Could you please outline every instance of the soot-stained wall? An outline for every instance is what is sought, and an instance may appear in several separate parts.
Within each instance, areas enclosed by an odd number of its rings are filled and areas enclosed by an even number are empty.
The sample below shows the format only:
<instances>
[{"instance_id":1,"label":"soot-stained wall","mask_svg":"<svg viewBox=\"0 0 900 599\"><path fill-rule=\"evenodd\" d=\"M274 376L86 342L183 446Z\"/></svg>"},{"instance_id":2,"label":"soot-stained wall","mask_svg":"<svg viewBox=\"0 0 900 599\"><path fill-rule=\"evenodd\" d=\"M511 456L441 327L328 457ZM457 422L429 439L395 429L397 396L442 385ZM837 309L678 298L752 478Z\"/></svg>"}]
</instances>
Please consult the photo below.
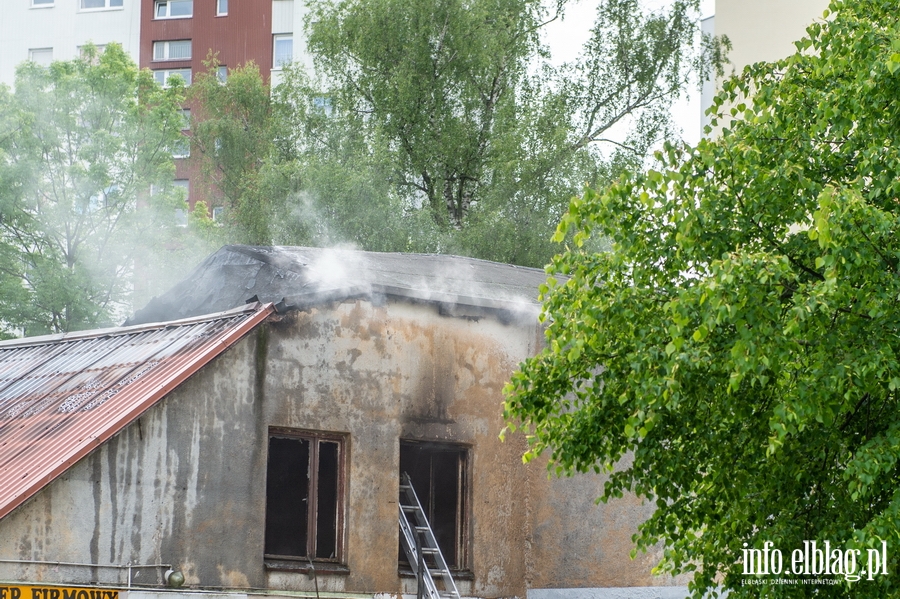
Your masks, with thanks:
<instances>
[{"instance_id":1,"label":"soot-stained wall","mask_svg":"<svg viewBox=\"0 0 900 599\"><path fill-rule=\"evenodd\" d=\"M537 351L543 337L537 324L503 323L492 317L462 318L445 316L433 305L392 302L350 301L305 312L293 312L258 328L0 523L0 559L126 564L170 563L184 571L187 584L204 588L314 590L316 584L306 573L266 568L263 561L268 437L271 428L338 432L347 438L346 508L343 535L347 572L318 574L319 591L366 593L416 592L414 579L398 576L398 499L400 440L451 442L468 448L466 491L469 577L457 583L464 596L497 597L523 596L528 587L586 587L660 584L650 577L648 559L629 562L630 536L647 511L635 500L620 506L593 506L600 482L591 477L549 481L541 466L520 463L525 441L521 434L500 442L502 388L519 362ZM59 568L0 564L0 579L69 582L122 582L117 571L75 567L60 573ZM158 571L140 572L134 582L155 582Z\"/></svg>"}]
</instances>

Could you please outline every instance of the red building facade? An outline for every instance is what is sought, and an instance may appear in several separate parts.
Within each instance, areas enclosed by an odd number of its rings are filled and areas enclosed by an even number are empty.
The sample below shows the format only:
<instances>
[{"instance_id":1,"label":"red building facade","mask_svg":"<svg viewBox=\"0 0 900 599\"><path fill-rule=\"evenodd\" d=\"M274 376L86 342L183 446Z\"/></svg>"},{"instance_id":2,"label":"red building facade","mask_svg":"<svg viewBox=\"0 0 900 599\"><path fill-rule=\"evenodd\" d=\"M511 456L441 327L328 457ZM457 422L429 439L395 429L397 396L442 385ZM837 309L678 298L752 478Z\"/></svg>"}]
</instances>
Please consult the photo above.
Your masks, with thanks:
<instances>
[{"instance_id":1,"label":"red building facade","mask_svg":"<svg viewBox=\"0 0 900 599\"><path fill-rule=\"evenodd\" d=\"M187 85L206 68L203 63L211 54L215 54L219 67L218 75L224 79L230 70L252 61L258 65L261 74L268 82L273 64L272 0L141 0L140 67L152 70L158 81L164 84L170 77L181 76ZM176 185L187 187L188 205L192 208L197 201L204 200L212 209L215 204L214 195L201 175L199 161L189 155L189 144L185 143L184 151L176 155Z\"/></svg>"}]
</instances>

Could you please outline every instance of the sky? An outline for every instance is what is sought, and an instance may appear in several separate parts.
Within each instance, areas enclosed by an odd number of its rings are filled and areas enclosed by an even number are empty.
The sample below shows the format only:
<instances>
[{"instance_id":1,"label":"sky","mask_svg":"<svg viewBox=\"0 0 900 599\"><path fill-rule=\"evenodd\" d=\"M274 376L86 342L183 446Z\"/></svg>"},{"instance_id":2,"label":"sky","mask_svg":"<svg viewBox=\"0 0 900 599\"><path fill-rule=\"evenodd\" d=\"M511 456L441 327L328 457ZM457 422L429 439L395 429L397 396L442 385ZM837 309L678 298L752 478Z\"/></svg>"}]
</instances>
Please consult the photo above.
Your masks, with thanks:
<instances>
[{"instance_id":1,"label":"sky","mask_svg":"<svg viewBox=\"0 0 900 599\"><path fill-rule=\"evenodd\" d=\"M569 0L564 18L548 25L545 31L545 41L550 46L554 62L559 63L571 61L577 57L583 44L587 41L593 21L597 4L596 0ZM700 119L701 121L700 93L697 88L688 89L673 107L673 116L681 128L683 139L689 143L693 144L700 140L701 132ZM713 15L715 11L715 0L701 0L701 18ZM665 0L643 0L642 4L649 7L664 6L669 3Z\"/></svg>"}]
</instances>

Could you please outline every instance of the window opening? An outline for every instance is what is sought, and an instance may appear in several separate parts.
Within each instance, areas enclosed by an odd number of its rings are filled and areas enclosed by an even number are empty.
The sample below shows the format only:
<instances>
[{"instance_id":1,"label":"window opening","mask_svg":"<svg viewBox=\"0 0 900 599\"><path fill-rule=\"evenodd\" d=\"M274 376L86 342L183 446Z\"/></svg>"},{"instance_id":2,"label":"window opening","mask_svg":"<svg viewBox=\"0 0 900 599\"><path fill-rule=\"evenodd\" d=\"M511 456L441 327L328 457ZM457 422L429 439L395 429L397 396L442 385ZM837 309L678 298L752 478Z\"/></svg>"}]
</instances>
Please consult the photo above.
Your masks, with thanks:
<instances>
[{"instance_id":1,"label":"window opening","mask_svg":"<svg viewBox=\"0 0 900 599\"><path fill-rule=\"evenodd\" d=\"M181 137L175 142L172 154L173 158L186 158L190 156L190 109L183 109L180 111L181 129Z\"/></svg>"},{"instance_id":2,"label":"window opening","mask_svg":"<svg viewBox=\"0 0 900 599\"><path fill-rule=\"evenodd\" d=\"M53 60L53 48L37 48L35 49L29 49L28 54L29 60L41 66L49 66Z\"/></svg>"},{"instance_id":3,"label":"window opening","mask_svg":"<svg viewBox=\"0 0 900 599\"><path fill-rule=\"evenodd\" d=\"M123 0L80 0L80 9L94 9L117 8L123 7Z\"/></svg>"},{"instance_id":4,"label":"window opening","mask_svg":"<svg viewBox=\"0 0 900 599\"><path fill-rule=\"evenodd\" d=\"M406 472L409 476L446 562L452 569L465 569L467 565L467 540L468 520L467 475L468 449L462 446L449 444L400 441L400 472ZM408 566L402 547L397 547L401 566Z\"/></svg>"},{"instance_id":5,"label":"window opening","mask_svg":"<svg viewBox=\"0 0 900 599\"><path fill-rule=\"evenodd\" d=\"M154 14L156 19L175 18L187 18L192 16L193 8L193 0L157 0L155 4L155 9Z\"/></svg>"},{"instance_id":6,"label":"window opening","mask_svg":"<svg viewBox=\"0 0 900 599\"><path fill-rule=\"evenodd\" d=\"M153 71L154 78L156 82L164 86L164 87L168 85L168 81L170 77L180 77L184 82L185 87L191 85L192 73L190 68L185 69L171 69L157 70Z\"/></svg>"},{"instance_id":7,"label":"window opening","mask_svg":"<svg viewBox=\"0 0 900 599\"><path fill-rule=\"evenodd\" d=\"M98 45L94 45L95 53L95 58L97 58L104 53L106 48L106 44L102 44ZM76 48L78 49L79 57L83 59L87 58L87 45L83 45Z\"/></svg>"},{"instance_id":8,"label":"window opening","mask_svg":"<svg viewBox=\"0 0 900 599\"><path fill-rule=\"evenodd\" d=\"M273 68L279 69L291 62L293 57L293 38L291 33L287 35L276 35L273 42L274 48Z\"/></svg>"},{"instance_id":9,"label":"window opening","mask_svg":"<svg viewBox=\"0 0 900 599\"><path fill-rule=\"evenodd\" d=\"M191 40L177 40L173 41L158 41L153 43L153 61L178 60L190 60L192 55L192 44Z\"/></svg>"},{"instance_id":10,"label":"window opening","mask_svg":"<svg viewBox=\"0 0 900 599\"><path fill-rule=\"evenodd\" d=\"M323 96L315 96L312 101L314 110L315 110L329 117L332 116L333 110L331 97Z\"/></svg>"},{"instance_id":11,"label":"window opening","mask_svg":"<svg viewBox=\"0 0 900 599\"><path fill-rule=\"evenodd\" d=\"M190 184L188 179L175 179L173 182L173 186L180 199L189 205L190 199ZM188 227L188 214L186 210L178 207L175 211L175 224L179 227Z\"/></svg>"},{"instance_id":12,"label":"window opening","mask_svg":"<svg viewBox=\"0 0 900 599\"><path fill-rule=\"evenodd\" d=\"M292 559L311 559L340 562L343 514L343 438L334 434L314 433L277 432L270 435L266 490L266 502L265 553L268 557Z\"/></svg>"}]
</instances>

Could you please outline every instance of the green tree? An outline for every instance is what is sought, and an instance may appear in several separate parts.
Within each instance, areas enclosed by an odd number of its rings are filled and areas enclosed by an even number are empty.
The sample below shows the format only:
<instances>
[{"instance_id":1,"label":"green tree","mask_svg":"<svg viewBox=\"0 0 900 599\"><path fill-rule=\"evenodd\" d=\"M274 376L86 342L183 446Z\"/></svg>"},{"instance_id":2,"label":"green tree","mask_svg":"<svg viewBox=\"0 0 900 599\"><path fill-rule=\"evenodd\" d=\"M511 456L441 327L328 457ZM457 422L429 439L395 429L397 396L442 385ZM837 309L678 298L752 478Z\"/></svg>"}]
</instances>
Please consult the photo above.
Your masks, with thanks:
<instances>
[{"instance_id":1,"label":"green tree","mask_svg":"<svg viewBox=\"0 0 900 599\"><path fill-rule=\"evenodd\" d=\"M199 153L202 172L214 193L218 193L224 202L226 231L222 231L222 238L233 242L265 245L273 242L273 223L284 216L278 208L284 206L287 189L270 186L275 180L270 178L275 139L278 133L274 126L273 109L268 85L263 81L256 64L252 62L231 70L225 80L220 79L215 56L210 56L206 63L207 71L197 76L188 91L188 101L192 107L191 116L192 145Z\"/></svg>"},{"instance_id":2,"label":"green tree","mask_svg":"<svg viewBox=\"0 0 900 599\"><path fill-rule=\"evenodd\" d=\"M165 90L156 85L148 72L140 72L119 46L111 43L101 55L89 47L83 58L44 67L28 62L18 68L14 93L0 88L0 322L5 330L24 330L29 334L67 331L109 324L129 310L132 288L146 278L152 265L146 257L148 248L165 241L165 235L155 236L173 222L178 197L170 193L149 194L152 184L162 191L173 176L172 151L180 134L182 90L177 86ZM138 210L139 199L147 208Z\"/></svg>"},{"instance_id":3,"label":"green tree","mask_svg":"<svg viewBox=\"0 0 900 599\"><path fill-rule=\"evenodd\" d=\"M586 182L604 182L624 164L640 163L649 147L668 132L668 107L686 83L692 67L702 63L694 48L696 1L676 0L667 12L642 13L636 0L607 0L599 4L597 23L581 61L558 69L536 63L547 54L540 41L541 26L554 19L539 0L342 0L311 5L308 43L323 81L311 87L300 78L287 78L283 85L299 84L290 105L302 105L301 92L313 90L305 103L327 101L331 118L308 121L297 126L309 134L299 142L301 155L312 155L311 147L329 164L331 184L325 184L325 169L299 179L301 188L319 181L325 189L346 188L342 181L358 179L361 172L392 197L380 201L404 218L413 218L399 227L410 232L403 244L409 248L462 253L523 264L544 264L553 251L547 242L571 195ZM630 121L631 134L607 140L610 128ZM336 198L312 193L326 212ZM597 146L606 142L620 150L604 157Z\"/></svg>"},{"instance_id":4,"label":"green tree","mask_svg":"<svg viewBox=\"0 0 900 599\"><path fill-rule=\"evenodd\" d=\"M435 242L441 235L426 213L413 207L396 193L393 155L385 138L370 131L364 117L352 111L336 111L331 98L322 94L301 67L293 66L284 70L282 83L273 90L275 116L280 134L276 140L275 167L271 171L284 186L290 187L289 218L282 220L276 236L281 242L304 245L325 246L348 243L360 249L375 251L436 251L440 248Z\"/></svg>"},{"instance_id":5,"label":"green tree","mask_svg":"<svg viewBox=\"0 0 900 599\"><path fill-rule=\"evenodd\" d=\"M554 259L542 317L547 325L547 349L523 365L507 389L505 413L511 428L522 427L531 443L526 460L545 452L558 473L607 470L603 501L631 491L655 501L655 512L636 535L638 549L664 542L663 572L693 572L694 597L719 584L731 589L731 597L900 597L897 572L900 541L900 309L900 240L898 236L900 159L896 136L900 122L900 22L895 3L885 0L833 1L827 20L813 24L794 55L774 64L754 64L724 86L714 105L721 134L692 148L667 145L654 169L630 174L608 188L573 200L556 236L574 233L571 246ZM812 540L842 550L862 550L856 569L868 571L866 550L887 544L887 575L834 576L835 586L781 586L762 576L763 586L744 586L745 548L763 549L767 541L783 553L783 578L814 578L793 573L792 552ZM613 240L611 253L585 252L584 242L598 236Z\"/></svg>"},{"instance_id":6,"label":"green tree","mask_svg":"<svg viewBox=\"0 0 900 599\"><path fill-rule=\"evenodd\" d=\"M335 115L326 98L315 90L302 68L286 68L282 75L283 83L270 90L253 63L232 70L225 82L219 80L214 56L209 58L207 72L196 78L188 93L191 106L192 159L199 161L204 174L226 208L223 228L204 227L209 237L231 242L259 244L331 245L348 243L365 250L392 251L433 247L410 245L430 235L416 228L422 220L409 212L390 189L391 174L384 147L368 142L363 128L352 125L353 114Z\"/></svg>"}]
</instances>

